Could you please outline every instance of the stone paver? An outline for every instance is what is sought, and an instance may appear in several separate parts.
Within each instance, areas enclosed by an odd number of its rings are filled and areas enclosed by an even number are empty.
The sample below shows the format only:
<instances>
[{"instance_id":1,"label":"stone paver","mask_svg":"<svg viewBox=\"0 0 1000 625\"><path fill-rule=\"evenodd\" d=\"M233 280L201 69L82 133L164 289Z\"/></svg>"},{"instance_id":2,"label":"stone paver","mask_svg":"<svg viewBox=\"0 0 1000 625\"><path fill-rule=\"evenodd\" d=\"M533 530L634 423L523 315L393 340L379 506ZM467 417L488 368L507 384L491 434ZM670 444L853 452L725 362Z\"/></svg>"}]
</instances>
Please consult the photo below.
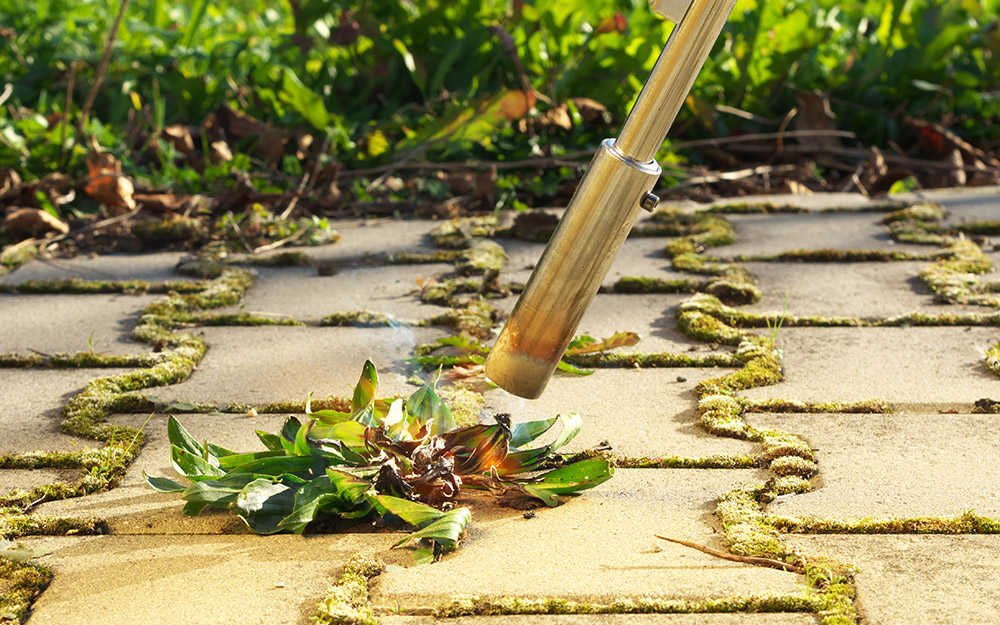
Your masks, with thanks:
<instances>
[{"instance_id":1,"label":"stone paver","mask_svg":"<svg viewBox=\"0 0 1000 625\"><path fill-rule=\"evenodd\" d=\"M123 373L127 371L118 369L60 370L26 370L0 369L0 427L4 436L0 439L0 452L21 452L38 450L53 451L77 451L101 446L97 442L65 435L58 430L62 420L60 411L71 398L81 392L89 381L99 377Z\"/></svg>"},{"instance_id":2,"label":"stone paver","mask_svg":"<svg viewBox=\"0 0 1000 625\"><path fill-rule=\"evenodd\" d=\"M266 538L255 536L186 536L182 541L174 536L117 536L36 538L24 541L34 547L54 550L39 561L53 568L56 578L35 604L29 624L90 625L97 623L131 623L147 625L173 625L179 623L210 623L222 625L308 625L341 563L359 551L384 551L392 543L392 535L341 534L320 536L279 535Z\"/></svg>"},{"instance_id":3,"label":"stone paver","mask_svg":"<svg viewBox=\"0 0 1000 625\"><path fill-rule=\"evenodd\" d=\"M0 471L0 497L22 489L28 491L36 487L55 482L75 483L82 477L85 471L73 469L9 469Z\"/></svg>"},{"instance_id":4,"label":"stone paver","mask_svg":"<svg viewBox=\"0 0 1000 625\"><path fill-rule=\"evenodd\" d=\"M66 259L38 259L26 264L9 274L0 276L0 283L17 284L29 280L37 280L61 278L79 278L89 280L144 280L154 282L197 279L176 274L173 269L186 254L178 252L165 252L149 254L127 255L112 255Z\"/></svg>"},{"instance_id":5,"label":"stone paver","mask_svg":"<svg viewBox=\"0 0 1000 625\"><path fill-rule=\"evenodd\" d=\"M87 340L92 339L94 352L115 354L149 352L149 346L130 340L130 334L143 310L157 296L109 295L40 295L22 296L0 295L0 352L28 353L32 350L45 353L62 352L85 352L91 348Z\"/></svg>"},{"instance_id":6,"label":"stone paver","mask_svg":"<svg viewBox=\"0 0 1000 625\"><path fill-rule=\"evenodd\" d=\"M1000 495L994 487L1000 478L1000 441L997 437L997 415L921 414L751 414L746 420L759 427L772 427L800 435L815 449L821 470L821 487L810 493L779 498L769 509L776 514L840 518L942 516L959 515L969 510L989 517L1000 518Z\"/></svg>"},{"instance_id":7,"label":"stone paver","mask_svg":"<svg viewBox=\"0 0 1000 625\"><path fill-rule=\"evenodd\" d=\"M570 615L535 615L517 616L463 617L448 619L449 625L656 625L814 625L819 622L816 616L809 614L781 613L769 614L640 614ZM438 625L442 622L431 617L409 616L384 616L380 618L381 625Z\"/></svg>"},{"instance_id":8,"label":"stone paver","mask_svg":"<svg viewBox=\"0 0 1000 625\"><path fill-rule=\"evenodd\" d=\"M229 327L207 328L200 331L208 347L208 352L188 381L175 385L155 389L150 392L162 400L225 403L268 403L280 401L302 401L312 391L317 399L329 396L349 397L367 358L371 358L379 372L379 396L410 395L416 388L405 383L410 376L407 365L399 360L411 356L414 345L432 342L449 333L435 328L332 328L270 327Z\"/></svg>"},{"instance_id":9,"label":"stone paver","mask_svg":"<svg viewBox=\"0 0 1000 625\"><path fill-rule=\"evenodd\" d=\"M331 313L367 310L384 313L401 320L426 319L442 312L442 307L421 303L416 293L420 282L454 270L454 266L445 264L395 265L372 267L345 267L332 276L319 276L315 267L276 269L259 268L259 278L242 302L243 308L248 312L289 316L302 321L317 321Z\"/></svg>"},{"instance_id":10,"label":"stone paver","mask_svg":"<svg viewBox=\"0 0 1000 625\"><path fill-rule=\"evenodd\" d=\"M800 551L829 557L856 566L857 606L866 623L872 625L910 625L914 623L925 623L965 625L993 625L1000 610L1000 595L996 590L996 580L1000 572L996 554L1000 546L1000 537L993 535L942 536L938 535L856 535L852 536L790 536L787 541Z\"/></svg>"},{"instance_id":11,"label":"stone paver","mask_svg":"<svg viewBox=\"0 0 1000 625\"><path fill-rule=\"evenodd\" d=\"M729 370L680 368L676 369L600 369L590 376L555 375L539 400L529 401L498 390L488 393L484 410L489 414L507 412L515 422L550 418L560 413L579 412L583 420L583 429L567 449L589 449L605 441L609 443L615 453L636 456L704 456L716 454L747 454L753 451L752 446L745 442L708 435L697 423L695 385L701 380L723 374ZM639 401L627 399L631 395L639 395ZM677 376L685 378L684 382L677 382Z\"/></svg>"},{"instance_id":12,"label":"stone paver","mask_svg":"<svg viewBox=\"0 0 1000 625\"><path fill-rule=\"evenodd\" d=\"M555 508L524 512L495 506L487 495L465 490L461 500L474 514L461 548L430 567L409 567L408 549L389 550L399 533L254 537L238 518L222 510L186 518L179 495L157 494L146 485L142 473L172 477L164 415L126 414L108 420L145 430L148 441L119 486L105 493L36 505L33 515L105 519L111 536L26 537L24 543L54 551L40 560L55 571L55 580L36 603L29 623L292 623L305 625L347 559L358 551L373 552L391 564L373 583L372 598L387 625L425 625L430 617L393 615L394 609L427 611L456 595L610 601L619 598L720 599L740 595L802 596L804 576L726 561L652 537L655 532L723 549L722 527L713 513L720 494L773 477L771 470L619 469L613 479ZM820 471L809 494L780 497L766 506L768 514L842 518L950 516L968 511L999 519L996 416L969 414L976 399L1000 399L1000 379L984 367L984 349L1000 339L1000 331L989 327L785 328L777 333L785 381L739 393L749 400L776 398L818 402L889 399L898 414L746 414L751 425L794 433L815 448ZM444 328L207 327L189 329L204 338L208 351L187 382L143 391L163 401L263 404L349 394L369 356L380 370L380 396L410 395L412 367L404 362L415 346L452 333ZM993 623L1000 608L993 582L997 575L995 536L866 535L787 535L785 544L810 557L825 555L858 567L856 606L869 624ZM608 440L617 454L647 457L758 454L761 445L707 435L698 425L696 383L732 369L602 369L587 377L555 376L540 400L528 401L488 389L481 417L508 411L516 423L579 410L584 430L564 451L580 451ZM440 309L418 303L417 280L450 270L452 265L376 266L364 257L435 250L428 233L441 222L376 219L336 223L342 239L334 245L298 249L337 273L322 277L315 267L263 268L237 309L314 321L333 312L369 309L407 319L426 318ZM910 312L991 312L991 308L938 305L916 277L924 261L844 264L747 263L765 296L748 311L781 311L787 298L789 314L882 317ZM0 296L0 351L83 351L92 330L98 350L126 354L150 349L126 339L141 310L154 296L7 296ZM937 251L934 247L891 243L878 213L858 211L871 204L857 195L768 197L769 202L803 204L811 214L732 215L737 243L708 251L722 256L823 248ZM101 445L60 434L60 408L90 380L124 370L36 370L0 369L0 453L39 449L72 451ZM579 330L600 338L620 330L638 331L643 339L631 351L708 355L714 347L682 337L675 329L677 307L687 296L613 294L599 293ZM813 614L695 614L691 615L580 615L462 618L455 625L802 625L820 622ZM171 272L180 253L29 262L0 281L56 277L182 279ZM253 431L277 431L287 415L191 414L178 417L193 435L242 452L262 449ZM661 253L666 237L628 239L604 286L622 275L679 278ZM952 211L949 223L996 218L996 189L980 194L928 193ZM510 257L500 281L526 280L544 245L500 239ZM80 477L80 471L0 470L0 493ZM505 312L515 298L491 301ZM986 245L992 260L1000 264L1000 252Z\"/></svg>"},{"instance_id":13,"label":"stone paver","mask_svg":"<svg viewBox=\"0 0 1000 625\"><path fill-rule=\"evenodd\" d=\"M913 327L909 328L781 328L776 344L783 352L784 380L776 385L749 389L740 394L749 399L792 399L810 402L837 401L856 401L881 398L903 407L932 407L936 410L954 408L971 409L971 405L980 398L1000 395L1000 379L986 369L983 359L984 350L1000 337L995 329L978 327L966 328Z\"/></svg>"},{"instance_id":14,"label":"stone paver","mask_svg":"<svg viewBox=\"0 0 1000 625\"><path fill-rule=\"evenodd\" d=\"M840 250L853 249L867 250L880 249L924 254L937 249L933 247L896 243L890 239L885 228L881 223L882 214L873 212L841 213L754 215L726 215L736 228L736 242L730 245L711 248L711 254L724 257L747 255L769 255L787 251L831 248Z\"/></svg>"},{"instance_id":15,"label":"stone paver","mask_svg":"<svg viewBox=\"0 0 1000 625\"><path fill-rule=\"evenodd\" d=\"M842 263L774 263L756 262L742 264L756 276L762 295L760 302L741 308L750 312L786 312L790 315L808 315L883 318L917 311L926 314L947 313L979 313L987 311L982 307L935 304L933 296L919 279L919 272L928 265L929 261L906 261L902 262Z\"/></svg>"},{"instance_id":16,"label":"stone paver","mask_svg":"<svg viewBox=\"0 0 1000 625\"><path fill-rule=\"evenodd\" d=\"M718 542L716 531L706 522L718 495L756 477L756 471L619 470L613 479L556 508L536 511L536 517L526 520L519 511L486 506L474 509L467 540L459 551L431 567L415 568L390 567L381 576L372 596L375 606L386 608L432 607L456 594L487 596L548 597L601 601L623 596L702 600L737 595L781 594L801 596L803 589L801 577L779 571L724 561L691 549L653 538L654 533L710 544Z\"/></svg>"}]
</instances>

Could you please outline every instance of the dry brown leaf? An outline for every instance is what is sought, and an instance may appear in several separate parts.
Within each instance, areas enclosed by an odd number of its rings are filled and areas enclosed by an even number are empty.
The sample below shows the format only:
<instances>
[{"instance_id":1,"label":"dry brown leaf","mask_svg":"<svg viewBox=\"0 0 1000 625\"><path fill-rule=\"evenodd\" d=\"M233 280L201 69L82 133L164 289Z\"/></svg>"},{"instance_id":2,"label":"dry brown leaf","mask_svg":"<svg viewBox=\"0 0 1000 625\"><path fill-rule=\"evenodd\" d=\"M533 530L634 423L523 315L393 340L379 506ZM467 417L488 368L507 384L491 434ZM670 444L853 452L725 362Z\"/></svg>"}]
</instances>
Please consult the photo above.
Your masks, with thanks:
<instances>
[{"instance_id":1,"label":"dry brown leaf","mask_svg":"<svg viewBox=\"0 0 1000 625\"><path fill-rule=\"evenodd\" d=\"M8 167L0 168L0 200L10 196L16 195L21 184L22 180L17 171Z\"/></svg>"},{"instance_id":2,"label":"dry brown leaf","mask_svg":"<svg viewBox=\"0 0 1000 625\"><path fill-rule=\"evenodd\" d=\"M14 208L8 212L1 225L9 233L16 236L44 234L50 232L56 232L60 234L65 234L69 232L69 226L63 221L41 209L29 208Z\"/></svg>"},{"instance_id":3,"label":"dry brown leaf","mask_svg":"<svg viewBox=\"0 0 1000 625\"><path fill-rule=\"evenodd\" d=\"M145 209L155 212L163 213L174 212L176 213L184 210L191 199L191 196L162 193L158 194L144 194L136 193L132 198Z\"/></svg>"},{"instance_id":4,"label":"dry brown leaf","mask_svg":"<svg viewBox=\"0 0 1000 625\"><path fill-rule=\"evenodd\" d=\"M87 156L87 164L90 175L85 189L86 193L99 202L107 206L112 215L120 215L135 209L136 205L133 195L135 189L131 180L121 172L121 163L110 153L93 150Z\"/></svg>"},{"instance_id":5,"label":"dry brown leaf","mask_svg":"<svg viewBox=\"0 0 1000 625\"><path fill-rule=\"evenodd\" d=\"M186 156L189 156L195 152L195 146L190 127L180 124L173 124L163 129L162 135L177 151Z\"/></svg>"},{"instance_id":6,"label":"dry brown leaf","mask_svg":"<svg viewBox=\"0 0 1000 625\"><path fill-rule=\"evenodd\" d=\"M576 107L584 121L589 124L596 124L605 125L610 123L612 118L606 107L601 103L589 98L581 97L576 98L570 98L570 100Z\"/></svg>"},{"instance_id":7,"label":"dry brown leaf","mask_svg":"<svg viewBox=\"0 0 1000 625\"><path fill-rule=\"evenodd\" d=\"M233 160L233 155L227 142L222 140L210 142L210 151L209 156L212 163L216 164L226 162Z\"/></svg>"},{"instance_id":8,"label":"dry brown leaf","mask_svg":"<svg viewBox=\"0 0 1000 625\"><path fill-rule=\"evenodd\" d=\"M801 131L824 131L837 130L837 125L827 96L818 90L810 92L802 91L796 92L799 113L795 119L795 129ZM835 152L841 148L841 140L837 137L827 136L799 137L798 142L813 152L821 153L826 152Z\"/></svg>"}]
</instances>

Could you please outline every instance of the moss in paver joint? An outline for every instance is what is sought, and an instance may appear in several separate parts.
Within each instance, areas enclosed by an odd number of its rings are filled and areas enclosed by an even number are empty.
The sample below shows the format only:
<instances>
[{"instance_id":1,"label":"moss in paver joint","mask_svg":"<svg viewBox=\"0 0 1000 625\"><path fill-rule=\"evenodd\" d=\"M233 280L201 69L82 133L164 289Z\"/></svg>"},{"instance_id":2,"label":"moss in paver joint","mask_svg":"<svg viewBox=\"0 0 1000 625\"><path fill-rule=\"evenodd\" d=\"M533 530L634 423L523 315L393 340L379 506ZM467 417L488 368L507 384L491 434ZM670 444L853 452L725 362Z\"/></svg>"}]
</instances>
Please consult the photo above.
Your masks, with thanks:
<instances>
[{"instance_id":1,"label":"moss in paver joint","mask_svg":"<svg viewBox=\"0 0 1000 625\"><path fill-rule=\"evenodd\" d=\"M28 245L14 250L6 249L0 252L0 275L7 273L28 262L36 257L38 253L38 248L33 245Z\"/></svg>"},{"instance_id":2,"label":"moss in paver joint","mask_svg":"<svg viewBox=\"0 0 1000 625\"><path fill-rule=\"evenodd\" d=\"M762 466L762 457L755 455L713 455L698 457L672 456L654 457L641 457L621 455L599 450L590 450L564 457L563 463L568 464L590 458L601 458L607 460L614 468L635 469L739 469L758 468Z\"/></svg>"},{"instance_id":3,"label":"moss in paver joint","mask_svg":"<svg viewBox=\"0 0 1000 625\"><path fill-rule=\"evenodd\" d=\"M966 234L971 235L991 236L1000 235L1000 221L994 220L986 220L982 221L974 222L956 225L955 229Z\"/></svg>"},{"instance_id":4,"label":"moss in paver joint","mask_svg":"<svg viewBox=\"0 0 1000 625\"><path fill-rule=\"evenodd\" d=\"M988 369L1000 378L1000 343L994 343L985 351L985 362Z\"/></svg>"},{"instance_id":5,"label":"moss in paver joint","mask_svg":"<svg viewBox=\"0 0 1000 625\"><path fill-rule=\"evenodd\" d=\"M656 353L630 352L628 353L594 353L570 355L564 357L565 361L578 367L601 368L664 368L687 367L739 367L744 363L735 354L727 353L716 353L696 356L666 352Z\"/></svg>"},{"instance_id":6,"label":"moss in paver joint","mask_svg":"<svg viewBox=\"0 0 1000 625\"><path fill-rule=\"evenodd\" d=\"M422 253L417 253L399 252L389 255L388 259L388 263L398 265L423 264L434 264L452 262L456 261L463 255L463 250L445 249L447 250L436 250L432 252Z\"/></svg>"},{"instance_id":7,"label":"moss in paver joint","mask_svg":"<svg viewBox=\"0 0 1000 625\"><path fill-rule=\"evenodd\" d=\"M801 207L785 204L775 204L768 202L732 202L734 203L717 204L703 210L710 213L735 214L800 214L810 212Z\"/></svg>"},{"instance_id":8,"label":"moss in paver joint","mask_svg":"<svg viewBox=\"0 0 1000 625\"><path fill-rule=\"evenodd\" d=\"M35 354L0 353L0 367L5 368L29 368L41 364L43 359L41 355Z\"/></svg>"},{"instance_id":9,"label":"moss in paver joint","mask_svg":"<svg viewBox=\"0 0 1000 625\"><path fill-rule=\"evenodd\" d=\"M322 318L320 322L320 326L347 327L360 327L364 328L381 327L391 327L399 325L409 325L409 322L394 320L384 313L365 310L360 311L340 312L331 314Z\"/></svg>"},{"instance_id":10,"label":"moss in paver joint","mask_svg":"<svg viewBox=\"0 0 1000 625\"><path fill-rule=\"evenodd\" d=\"M31 562L17 563L11 560L0 557L0 580L5 580L6 590L0 593L0 616L8 614L13 618L13 622L23 622L27 618L30 607L34 601L49 584L53 576L52 571L43 565Z\"/></svg>"},{"instance_id":11,"label":"moss in paver joint","mask_svg":"<svg viewBox=\"0 0 1000 625\"><path fill-rule=\"evenodd\" d=\"M16 285L8 285L4 290L9 293L38 295L45 294L155 294L178 293L199 293L209 287L205 281L176 281L150 282L142 280L92 280L77 278L58 278L60 279L29 280Z\"/></svg>"},{"instance_id":12,"label":"moss in paver joint","mask_svg":"<svg viewBox=\"0 0 1000 625\"><path fill-rule=\"evenodd\" d=\"M733 257L736 262L798 262L823 263L887 262L917 260L928 260L939 256L939 254L929 254L876 249L872 250L846 249L823 249L793 250L773 254L753 255L740 255Z\"/></svg>"},{"instance_id":13,"label":"moss in paver joint","mask_svg":"<svg viewBox=\"0 0 1000 625\"><path fill-rule=\"evenodd\" d=\"M436 608L433 615L437 618L454 618L468 616L529 615L554 614L663 614L811 612L816 611L814 597L804 595L775 595L741 596L699 601L640 598L628 598L606 603L589 603L557 598L528 599L519 597L494 597L458 596Z\"/></svg>"},{"instance_id":14,"label":"moss in paver joint","mask_svg":"<svg viewBox=\"0 0 1000 625\"><path fill-rule=\"evenodd\" d=\"M611 290L617 293L638 293L642 294L665 293L688 293L704 289L708 282L704 281L687 279L672 279L666 280L658 278L625 276L615 282Z\"/></svg>"},{"instance_id":15,"label":"moss in paver joint","mask_svg":"<svg viewBox=\"0 0 1000 625\"><path fill-rule=\"evenodd\" d=\"M369 599L369 582L384 570L385 564L369 555L357 554L348 562L338 583L329 589L319 607L318 615L313 619L321 625L376 625L377 621Z\"/></svg>"}]
</instances>

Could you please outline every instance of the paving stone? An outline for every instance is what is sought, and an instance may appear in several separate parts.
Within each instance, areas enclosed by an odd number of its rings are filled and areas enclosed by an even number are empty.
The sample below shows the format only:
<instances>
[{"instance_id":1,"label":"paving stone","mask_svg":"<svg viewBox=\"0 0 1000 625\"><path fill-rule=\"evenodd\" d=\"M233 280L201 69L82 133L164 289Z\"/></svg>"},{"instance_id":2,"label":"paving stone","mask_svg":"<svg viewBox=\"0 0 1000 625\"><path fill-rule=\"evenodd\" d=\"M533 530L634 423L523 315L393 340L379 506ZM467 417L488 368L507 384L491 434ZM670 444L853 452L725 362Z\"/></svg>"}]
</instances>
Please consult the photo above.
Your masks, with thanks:
<instances>
[{"instance_id":1,"label":"paving stone","mask_svg":"<svg viewBox=\"0 0 1000 625\"><path fill-rule=\"evenodd\" d=\"M749 262L741 264L753 273L762 292L762 299L757 303L740 308L749 312L786 312L790 315L810 315L882 318L917 311L930 314L943 313L984 312L982 307L935 304L933 296L919 279L919 272L930 263L924 261L904 261L900 262L846 263L787 263Z\"/></svg>"},{"instance_id":2,"label":"paving stone","mask_svg":"<svg viewBox=\"0 0 1000 625\"><path fill-rule=\"evenodd\" d=\"M17 284L29 280L37 280L59 278L79 278L91 280L123 280L134 279L155 282L179 280L195 280L195 278L174 273L174 268L185 254L178 252L161 252L163 253L124 255L106 255L91 257L80 257L69 259L37 259L25 264L6 276L0 276L0 283Z\"/></svg>"},{"instance_id":3,"label":"paving stone","mask_svg":"<svg viewBox=\"0 0 1000 625\"><path fill-rule=\"evenodd\" d=\"M936 247L897 243L890 239L881 221L883 214L872 212L853 213L777 214L753 215L726 215L736 228L736 242L731 245L711 248L710 254L723 257L746 255L770 255L787 251L831 248L840 250L851 249L871 250L878 249L919 253L937 251Z\"/></svg>"},{"instance_id":4,"label":"paving stone","mask_svg":"<svg viewBox=\"0 0 1000 625\"><path fill-rule=\"evenodd\" d=\"M143 429L147 443L130 467L120 486L106 492L42 504L33 511L35 515L105 519L114 535L156 534L250 534L249 530L239 518L224 510L206 510L196 517L185 516L182 511L184 503L179 494L159 494L147 485L143 473L185 482L173 469L170 460L170 445L167 434L167 415L113 415L108 421L121 425ZM288 415L265 415L253 416L226 414L190 414L175 416L198 441L206 440L238 452L264 451L264 447L255 434L256 429L271 433L279 432Z\"/></svg>"},{"instance_id":5,"label":"paving stone","mask_svg":"<svg viewBox=\"0 0 1000 625\"><path fill-rule=\"evenodd\" d=\"M430 252L438 249L429 237L430 232L442 222L433 220L380 219L363 219L334 222L333 227L341 236L340 240L333 244L319 246L293 248L308 256L316 262L344 262L356 260L372 254L377 255L389 254L397 252Z\"/></svg>"},{"instance_id":6,"label":"paving stone","mask_svg":"<svg viewBox=\"0 0 1000 625\"><path fill-rule=\"evenodd\" d=\"M89 381L99 377L109 376L127 372L121 369L51 370L24 370L0 369L0 430L3 434L0 444L0 452L22 452L38 450L51 451L74 451L101 446L94 441L69 436L61 433L59 427L63 419L60 412L70 399L81 392Z\"/></svg>"},{"instance_id":7,"label":"paving stone","mask_svg":"<svg viewBox=\"0 0 1000 625\"><path fill-rule=\"evenodd\" d=\"M388 397L397 394L407 396L416 388L405 384L410 372L402 359L411 357L414 345L432 342L449 333L438 328L347 328L261 327L225 327L207 328L200 332L208 347L207 354L189 380L179 384L155 389L149 392L162 400L220 403L263 403L304 400L311 391L317 399L329 396L349 397L360 375L366 358L371 358L379 372L379 396Z\"/></svg>"},{"instance_id":8,"label":"paving stone","mask_svg":"<svg viewBox=\"0 0 1000 625\"><path fill-rule=\"evenodd\" d=\"M80 352L90 350L88 339L93 338L93 349L98 352L115 354L149 352L151 347L131 340L130 335L145 307L158 296L113 295L96 294L92 295L0 295L0 352L28 353L33 349L44 353L63 352Z\"/></svg>"},{"instance_id":9,"label":"paving stone","mask_svg":"<svg viewBox=\"0 0 1000 625\"><path fill-rule=\"evenodd\" d=\"M5 469L0 471L0 496L7 495L17 490L29 491L36 487L55 482L76 483L83 475L85 471L74 469Z\"/></svg>"},{"instance_id":10,"label":"paving stone","mask_svg":"<svg viewBox=\"0 0 1000 625\"><path fill-rule=\"evenodd\" d=\"M422 264L418 265L394 265L374 267L347 267L330 277L319 276L315 268L259 269L259 277L242 302L244 310L256 313L286 315L299 320L318 320L332 313L368 310L385 313L401 320L413 320L429 318L444 311L442 307L421 303L417 294L418 283L454 270L454 264Z\"/></svg>"},{"instance_id":11,"label":"paving stone","mask_svg":"<svg viewBox=\"0 0 1000 625\"><path fill-rule=\"evenodd\" d=\"M969 410L976 399L1000 396L1000 380L986 369L983 359L984 350L1000 337L995 328L965 328L911 327L907 328L781 328L776 344L783 352L782 362L785 379L777 385L754 388L741 392L742 396L754 400L775 398L792 399L810 402L858 401L876 398L886 399L902 409L931 408L935 411L947 409Z\"/></svg>"},{"instance_id":12,"label":"paving stone","mask_svg":"<svg viewBox=\"0 0 1000 625\"><path fill-rule=\"evenodd\" d=\"M720 614L614 614L592 615L544 615L473 617L448 618L447 622L451 625L654 625L814 625L819 622L818 618L811 614L780 613L760 614L738 613ZM381 625L438 625L442 622L431 617L387 616L379 616Z\"/></svg>"},{"instance_id":13,"label":"paving stone","mask_svg":"<svg viewBox=\"0 0 1000 625\"><path fill-rule=\"evenodd\" d=\"M753 445L739 440L710 436L700 428L696 414L697 398L693 388L700 380L723 374L729 370L681 368L677 369L600 369L590 376L574 376L557 374L539 399L530 401L514 396L499 389L486 394L485 413L509 413L515 423L550 418L560 413L579 412L583 420L583 429L567 450L591 449L604 441L610 443L615 453L634 456L656 457L665 456L701 456L717 454L748 454L753 452ZM678 376L686 378L684 382L676 382Z\"/></svg>"},{"instance_id":14,"label":"paving stone","mask_svg":"<svg viewBox=\"0 0 1000 625\"><path fill-rule=\"evenodd\" d=\"M750 480L760 479L756 471L621 470L609 481L556 508L536 511L536 517L526 520L521 512L488 505L475 506L466 541L458 551L430 567L387 567L371 595L376 607L405 609L434 606L457 594L486 596L557 597L585 601L605 601L626 596L697 600L768 593L800 596L803 592L802 577L788 573L728 562L651 536L655 533L710 544L718 543L718 536L708 523L718 495Z\"/></svg>"},{"instance_id":15,"label":"paving stone","mask_svg":"<svg viewBox=\"0 0 1000 625\"><path fill-rule=\"evenodd\" d=\"M257 536L187 536L182 542L173 536L46 537L21 540L34 547L54 550L39 561L55 571L53 582L34 605L29 623L69 625L103 623L122 625L174 625L178 623L226 625L308 625L328 587L337 580L342 565L356 552L386 550L395 536L345 534L305 537L295 535Z\"/></svg>"},{"instance_id":16,"label":"paving stone","mask_svg":"<svg viewBox=\"0 0 1000 625\"><path fill-rule=\"evenodd\" d=\"M1000 441L997 436L998 422L996 415L925 414L747 414L747 421L760 427L773 427L801 436L816 450L820 468L820 487L812 492L780 499L769 508L774 514L854 519L878 517L954 516L970 510L989 517L1000 518L1000 496L995 487L1000 478Z\"/></svg>"},{"instance_id":17,"label":"paving stone","mask_svg":"<svg viewBox=\"0 0 1000 625\"><path fill-rule=\"evenodd\" d=\"M1000 607L1000 597L995 588L1000 569L996 555L1000 547L1000 536L967 535L953 536L931 535L854 535L850 536L789 536L786 542L806 554L822 555L857 566L857 607L869 625L910 625L914 623L932 623L940 625L991 625L996 623Z\"/></svg>"},{"instance_id":18,"label":"paving stone","mask_svg":"<svg viewBox=\"0 0 1000 625\"><path fill-rule=\"evenodd\" d=\"M1000 219L1000 187L967 187L960 189L946 189L921 191L905 196L911 201L923 201L941 204L950 212L943 222L947 225L956 225L970 222Z\"/></svg>"}]
</instances>

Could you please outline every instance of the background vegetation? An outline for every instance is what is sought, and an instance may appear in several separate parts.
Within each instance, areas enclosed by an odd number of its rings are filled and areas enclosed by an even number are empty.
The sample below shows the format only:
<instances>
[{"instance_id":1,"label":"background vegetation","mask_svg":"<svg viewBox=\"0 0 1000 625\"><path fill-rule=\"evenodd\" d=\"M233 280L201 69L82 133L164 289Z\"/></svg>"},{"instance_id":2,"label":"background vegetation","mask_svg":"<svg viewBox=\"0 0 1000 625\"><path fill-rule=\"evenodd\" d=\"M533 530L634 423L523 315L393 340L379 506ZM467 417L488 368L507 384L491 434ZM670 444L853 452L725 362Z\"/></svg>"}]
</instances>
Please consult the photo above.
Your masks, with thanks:
<instances>
[{"instance_id":1,"label":"background vegetation","mask_svg":"<svg viewBox=\"0 0 1000 625\"><path fill-rule=\"evenodd\" d=\"M376 210L380 202L440 203L457 196L465 209L517 208L563 202L599 139L614 135L673 27L652 14L644 0L283 0L129 0L116 30L122 0L36 0L28 11L22 1L0 0L0 89L9 84L0 114L0 163L28 182L59 171L81 187L96 173L85 157L96 146L112 154L139 190L219 195L250 184L256 193L280 195L286 209L290 190L298 193L297 214L330 214L352 204ZM948 156L957 144L988 168L1000 141L1000 0L739 0L672 132L658 160L678 167L663 183L691 174L691 167L734 169L748 160L775 163L775 145L740 151L731 159L717 150L676 148L684 140L798 129L837 128L855 133L854 147L878 146L899 156L934 160ZM73 202L49 201L61 219L80 219L97 212L101 199L78 192ZM532 167L429 169L427 162L514 164L537 158L555 159ZM212 208L217 214L276 204L257 197L244 205ZM838 166L820 159L809 174L818 181ZM48 206L23 194L5 204ZM802 160L802 152L781 154L779 160ZM488 176L454 175L487 170Z\"/></svg>"}]
</instances>

